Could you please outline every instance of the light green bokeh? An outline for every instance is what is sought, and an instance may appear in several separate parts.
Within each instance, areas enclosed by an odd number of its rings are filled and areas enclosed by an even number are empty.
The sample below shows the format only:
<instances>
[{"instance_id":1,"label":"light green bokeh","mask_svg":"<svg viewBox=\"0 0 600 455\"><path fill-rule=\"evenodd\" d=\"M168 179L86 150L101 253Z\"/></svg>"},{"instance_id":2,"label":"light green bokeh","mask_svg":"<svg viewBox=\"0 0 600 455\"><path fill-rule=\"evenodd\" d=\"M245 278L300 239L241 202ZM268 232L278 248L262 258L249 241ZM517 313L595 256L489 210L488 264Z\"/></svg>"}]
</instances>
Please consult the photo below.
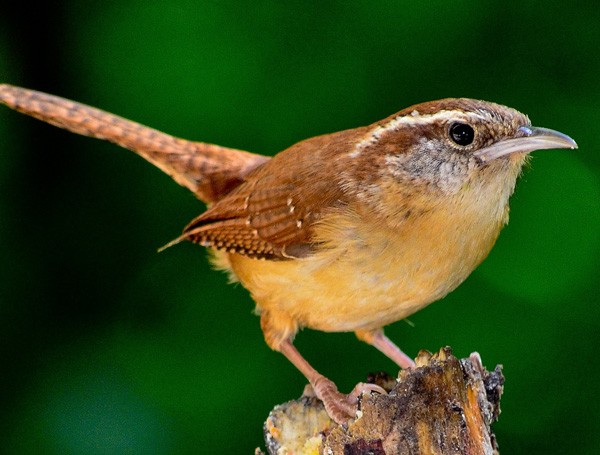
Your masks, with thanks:
<instances>
[{"instance_id":1,"label":"light green bokeh","mask_svg":"<svg viewBox=\"0 0 600 455\"><path fill-rule=\"evenodd\" d=\"M81 343L82 347L67 348L50 355L48 361L48 368L44 369L44 379L37 384L37 389L30 391L17 421L27 424L13 427L9 439L2 445L11 449L11 453L86 454L95 455L120 453L143 454L161 454L172 453L174 438L172 420L160 410L150 404L131 385L130 381L110 363L98 356L96 343Z\"/></svg>"},{"instance_id":2,"label":"light green bokeh","mask_svg":"<svg viewBox=\"0 0 600 455\"><path fill-rule=\"evenodd\" d=\"M600 310L597 291L599 213L597 85L598 9L536 3L452 2L305 2L299 5L279 2L139 2L65 3L63 9L65 37L64 63L69 66L71 96L176 135L262 152L275 152L302 138L372 122L412 103L448 96L471 96L509 104L531 115L536 125L555 128L572 135L580 144L580 151L536 151L531 170L527 170L512 201L512 219L492 253L473 277L446 299L410 318L418 323L414 330L399 322L386 332L410 353L451 343L460 356L478 348L487 366L504 362L507 381L501 421L497 426L502 453L586 453L581 445L599 427L588 407L599 398L586 379L600 375L595 353ZM34 333L28 343L35 358L35 341L49 344L50 360L31 364L9 428L18 453L33 453L42 446L49 453L107 453L131 443L131 453L217 452L248 453L261 442L261 426L271 406L299 395L305 380L285 360L265 347L249 296L237 287L227 286L223 276L209 270L202 249L184 244L158 255L147 251L167 242L203 207L143 161L109 145L82 139L76 143L85 159L86 184L99 189L84 196L69 182L57 182L69 190L53 209L54 229L67 233L59 247L65 263L77 264L85 253L90 274L115 269L103 286L87 289L91 298L111 297L112 319L89 323L89 336L57 334L70 329L68 314L61 323L49 316L43 332L56 330L55 338ZM297 345L318 369L332 376L345 391L372 369L392 369L391 362L349 334L325 334L306 331L298 336ZM46 304L45 296L14 293L13 279L34 289L38 281L59 276L62 270L40 270L23 245L6 236L1 219L0 238L5 244L8 289L21 324L14 327L21 337L40 328L26 325L28 303ZM8 136L16 117L0 109L0 138L11 150L20 139ZM18 164L0 167L0 184L13 192ZM15 263L32 259L27 273L15 272ZM52 260L58 252L50 248L34 252ZM241 414L246 420L232 438L231 428ZM111 278L124 284L124 292L112 292ZM15 80L9 67L0 66L0 76ZM23 223L39 223L34 213ZM9 157L3 147L0 164Z\"/></svg>"},{"instance_id":3,"label":"light green bokeh","mask_svg":"<svg viewBox=\"0 0 600 455\"><path fill-rule=\"evenodd\" d=\"M590 152L588 149L577 152L560 151L537 152L530 169L527 169L512 200L511 222L502 234L490 256L478 270L478 274L508 294L544 305L561 304L562 299L577 295L590 279L596 276L600 262L600 180L573 154ZM583 310L574 309L578 314Z\"/></svg>"}]
</instances>

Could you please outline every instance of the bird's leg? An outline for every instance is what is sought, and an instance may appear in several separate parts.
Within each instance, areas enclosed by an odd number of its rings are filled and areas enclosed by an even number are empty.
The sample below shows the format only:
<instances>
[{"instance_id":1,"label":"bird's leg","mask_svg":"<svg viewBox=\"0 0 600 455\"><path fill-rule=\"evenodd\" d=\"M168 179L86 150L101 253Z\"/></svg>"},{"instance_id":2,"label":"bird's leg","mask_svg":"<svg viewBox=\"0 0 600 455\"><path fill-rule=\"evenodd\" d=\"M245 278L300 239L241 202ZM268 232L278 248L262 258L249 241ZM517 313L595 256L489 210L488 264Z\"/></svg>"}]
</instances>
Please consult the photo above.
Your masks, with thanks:
<instances>
[{"instance_id":1,"label":"bird's leg","mask_svg":"<svg viewBox=\"0 0 600 455\"><path fill-rule=\"evenodd\" d=\"M315 394L323 403L327 412L331 418L339 424L344 424L356 414L358 399L362 393L374 391L385 394L385 390L374 384L369 384L359 383L350 394L346 395L339 392L336 385L330 380L316 371L298 351L289 339L282 342L278 349L289 360L301 371L311 384Z\"/></svg>"},{"instance_id":2,"label":"bird's leg","mask_svg":"<svg viewBox=\"0 0 600 455\"><path fill-rule=\"evenodd\" d=\"M394 343L384 334L383 329L378 329L376 330L359 330L355 332L356 336L361 340L373 346L379 350L403 369L413 368L415 365L414 361L408 356Z\"/></svg>"}]
</instances>

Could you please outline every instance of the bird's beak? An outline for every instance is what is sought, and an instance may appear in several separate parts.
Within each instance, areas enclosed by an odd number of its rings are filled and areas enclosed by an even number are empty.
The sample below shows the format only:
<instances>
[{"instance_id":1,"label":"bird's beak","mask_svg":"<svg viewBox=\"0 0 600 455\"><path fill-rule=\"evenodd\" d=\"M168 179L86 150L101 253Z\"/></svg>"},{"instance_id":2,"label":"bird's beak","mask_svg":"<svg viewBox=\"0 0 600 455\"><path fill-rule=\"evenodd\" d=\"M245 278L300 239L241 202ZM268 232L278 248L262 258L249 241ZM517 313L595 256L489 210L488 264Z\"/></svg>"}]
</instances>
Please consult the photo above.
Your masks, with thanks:
<instances>
[{"instance_id":1,"label":"bird's beak","mask_svg":"<svg viewBox=\"0 0 600 455\"><path fill-rule=\"evenodd\" d=\"M554 130L539 127L521 126L514 137L505 139L477 151L473 154L485 162L486 162L517 152L526 153L542 149L551 149L566 148L575 149L578 147L575 141L567 135Z\"/></svg>"}]
</instances>

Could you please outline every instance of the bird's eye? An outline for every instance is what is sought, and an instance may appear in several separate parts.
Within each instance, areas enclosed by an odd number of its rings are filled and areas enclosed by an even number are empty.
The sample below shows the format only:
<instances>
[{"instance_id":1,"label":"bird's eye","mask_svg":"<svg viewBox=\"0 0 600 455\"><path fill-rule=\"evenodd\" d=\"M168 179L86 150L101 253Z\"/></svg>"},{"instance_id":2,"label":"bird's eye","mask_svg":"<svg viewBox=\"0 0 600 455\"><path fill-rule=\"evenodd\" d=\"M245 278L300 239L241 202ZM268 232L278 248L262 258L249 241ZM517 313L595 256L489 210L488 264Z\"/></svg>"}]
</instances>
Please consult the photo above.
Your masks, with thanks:
<instances>
[{"instance_id":1,"label":"bird's eye","mask_svg":"<svg viewBox=\"0 0 600 455\"><path fill-rule=\"evenodd\" d=\"M450 127L449 132L451 139L457 144L461 146L467 146L473 142L475 133L473 128L467 124L461 123L453 123Z\"/></svg>"}]
</instances>

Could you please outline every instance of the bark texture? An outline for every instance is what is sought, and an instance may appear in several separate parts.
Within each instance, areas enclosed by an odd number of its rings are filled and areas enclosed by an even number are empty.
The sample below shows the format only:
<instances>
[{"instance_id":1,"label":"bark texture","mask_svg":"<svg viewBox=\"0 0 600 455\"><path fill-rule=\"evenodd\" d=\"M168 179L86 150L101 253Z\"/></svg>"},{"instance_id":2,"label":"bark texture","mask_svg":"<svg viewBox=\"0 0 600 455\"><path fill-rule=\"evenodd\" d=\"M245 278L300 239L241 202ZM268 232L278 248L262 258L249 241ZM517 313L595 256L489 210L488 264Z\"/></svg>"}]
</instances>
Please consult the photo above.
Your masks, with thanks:
<instances>
[{"instance_id":1,"label":"bark texture","mask_svg":"<svg viewBox=\"0 0 600 455\"><path fill-rule=\"evenodd\" d=\"M335 424L327 415L320 401L311 395L311 390L308 386L302 397L274 408L264 425L264 431L267 453L273 455L311 454L342 455L367 454L377 455L410 454L452 454L487 455L498 454L498 447L491 426L500 413L499 403L504 381L499 365L490 373L482 365L479 355L475 353L465 359L460 360L453 356L450 348L444 348L434 355L424 351L417 356L415 369L401 371L397 379L382 374L370 376L369 380L389 390L388 395L371 394L362 396L355 419L342 426Z\"/></svg>"}]
</instances>

